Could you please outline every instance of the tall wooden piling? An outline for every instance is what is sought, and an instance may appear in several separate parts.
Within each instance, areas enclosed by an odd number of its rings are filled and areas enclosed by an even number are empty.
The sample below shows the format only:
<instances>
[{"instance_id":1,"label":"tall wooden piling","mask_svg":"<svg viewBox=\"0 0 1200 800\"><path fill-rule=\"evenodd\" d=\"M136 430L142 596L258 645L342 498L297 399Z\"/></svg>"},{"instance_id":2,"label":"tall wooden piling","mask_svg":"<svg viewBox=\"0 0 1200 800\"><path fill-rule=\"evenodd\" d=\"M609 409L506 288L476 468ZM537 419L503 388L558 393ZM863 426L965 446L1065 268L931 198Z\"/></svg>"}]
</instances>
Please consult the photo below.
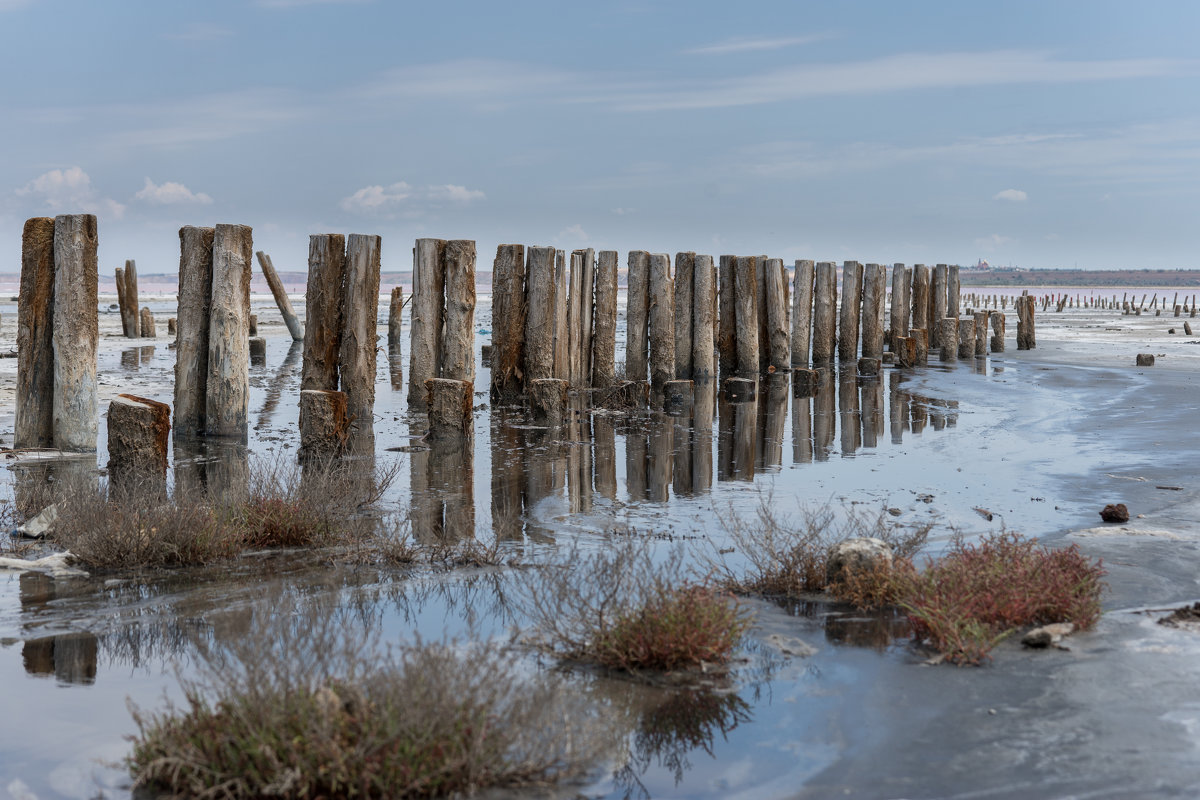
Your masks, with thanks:
<instances>
[{"instance_id":1,"label":"tall wooden piling","mask_svg":"<svg viewBox=\"0 0 1200 800\"><path fill-rule=\"evenodd\" d=\"M556 249L554 271L556 292L555 301L554 373L556 378L570 381L568 319L569 299L568 278L564 251Z\"/></svg>"},{"instance_id":2,"label":"tall wooden piling","mask_svg":"<svg viewBox=\"0 0 1200 800\"><path fill-rule=\"evenodd\" d=\"M720 373L725 376L732 375L737 368L735 290L736 256L723 255L719 257L717 331L716 342L718 354L718 362Z\"/></svg>"},{"instance_id":3,"label":"tall wooden piling","mask_svg":"<svg viewBox=\"0 0 1200 800\"><path fill-rule=\"evenodd\" d=\"M359 430L364 430L372 425L377 361L377 323L381 260L381 237L374 235L350 234L346 241L345 276L343 285L342 326L338 354L338 375L340 389L346 394L348 411ZM453 339L448 334L443 340L448 343ZM472 284L471 295L473 301L474 289Z\"/></svg>"},{"instance_id":4,"label":"tall wooden piling","mask_svg":"<svg viewBox=\"0 0 1200 800\"><path fill-rule=\"evenodd\" d=\"M583 251L575 250L570 255L568 282L567 327L567 378L572 387L584 386L582 353L584 345L582 338L583 274Z\"/></svg>"},{"instance_id":5,"label":"tall wooden piling","mask_svg":"<svg viewBox=\"0 0 1200 800\"><path fill-rule=\"evenodd\" d=\"M911 282L910 299L911 313L909 325L909 330L918 329L928 331L929 327L930 281L930 270L923 264L918 264L913 267Z\"/></svg>"},{"instance_id":6,"label":"tall wooden piling","mask_svg":"<svg viewBox=\"0 0 1200 800\"><path fill-rule=\"evenodd\" d=\"M838 333L838 358L843 361L856 361L858 354L858 341L859 337L863 279L862 265L856 261L847 261L843 263L842 282L842 295L839 310Z\"/></svg>"},{"instance_id":7,"label":"tall wooden piling","mask_svg":"<svg viewBox=\"0 0 1200 800\"><path fill-rule=\"evenodd\" d=\"M53 369L53 441L56 448L67 451L88 452L96 450L98 426L97 390L98 302L97 224L95 215L59 215L54 222L54 311L52 329Z\"/></svg>"},{"instance_id":8,"label":"tall wooden piling","mask_svg":"<svg viewBox=\"0 0 1200 800\"><path fill-rule=\"evenodd\" d=\"M695 322L691 334L691 371L693 379L704 380L716 376L715 363L715 344L714 340L715 324L714 304L715 274L712 257L707 255L696 255L693 264L692 316ZM684 315L677 305L676 316Z\"/></svg>"},{"instance_id":9,"label":"tall wooden piling","mask_svg":"<svg viewBox=\"0 0 1200 800\"><path fill-rule=\"evenodd\" d=\"M835 262L818 262L815 268L812 350L812 363L817 364L831 361L835 355L836 338L837 282Z\"/></svg>"},{"instance_id":10,"label":"tall wooden piling","mask_svg":"<svg viewBox=\"0 0 1200 800\"><path fill-rule=\"evenodd\" d=\"M866 264L863 280L862 333L862 357L877 360L882 358L884 346L884 311L886 291L886 270L881 264Z\"/></svg>"},{"instance_id":11,"label":"tall wooden piling","mask_svg":"<svg viewBox=\"0 0 1200 800\"><path fill-rule=\"evenodd\" d=\"M410 406L420 408L425 403L425 381L437 377L440 349L440 340L443 323L443 302L445 286L444 263L445 240L429 238L416 239L414 250L413 289L410 301L411 307L409 386L407 399ZM311 324L307 327L311 333Z\"/></svg>"},{"instance_id":12,"label":"tall wooden piling","mask_svg":"<svg viewBox=\"0 0 1200 800\"><path fill-rule=\"evenodd\" d=\"M765 307L759 310L765 311L767 342L767 360L759 365L762 371L783 376L788 373L790 365L790 332L788 328L787 309L787 295L785 279L785 269L781 258L762 261L763 275L762 282L765 288Z\"/></svg>"},{"instance_id":13,"label":"tall wooden piling","mask_svg":"<svg viewBox=\"0 0 1200 800\"><path fill-rule=\"evenodd\" d=\"M54 319L55 271L54 245L55 221L52 217L30 218L24 225L22 237L22 257L17 322L17 377L13 448L48 448L54 446L54 384L55 378L53 341Z\"/></svg>"},{"instance_id":14,"label":"tall wooden piling","mask_svg":"<svg viewBox=\"0 0 1200 800\"><path fill-rule=\"evenodd\" d=\"M209 348L209 324L213 278L213 252L214 228L185 226L179 230L180 250L175 378L174 385L174 430L177 438L196 436L205 430Z\"/></svg>"},{"instance_id":15,"label":"tall wooden piling","mask_svg":"<svg viewBox=\"0 0 1200 800\"><path fill-rule=\"evenodd\" d=\"M941 321L947 317L947 265L941 264L935 266L932 273L931 290L929 301L929 347L932 349L941 346Z\"/></svg>"},{"instance_id":16,"label":"tall wooden piling","mask_svg":"<svg viewBox=\"0 0 1200 800\"><path fill-rule=\"evenodd\" d=\"M130 259L125 262L123 279L118 286L118 290L121 295L121 301L120 305L122 316L123 330L127 338L138 338L140 330L138 287L136 265L134 259Z\"/></svg>"},{"instance_id":17,"label":"tall wooden piling","mask_svg":"<svg viewBox=\"0 0 1200 800\"><path fill-rule=\"evenodd\" d=\"M209 325L209 347L205 418L206 434L244 440L247 436L249 373L248 323L250 306L249 295L252 266L252 230L249 226L220 224L215 229L213 241L213 267L212 302Z\"/></svg>"},{"instance_id":18,"label":"tall wooden piling","mask_svg":"<svg viewBox=\"0 0 1200 800\"><path fill-rule=\"evenodd\" d=\"M497 247L492 276L492 351L491 360L490 395L493 403L511 403L523 394L525 373L525 341L526 311L525 288L525 246L518 244L502 244Z\"/></svg>"},{"instance_id":19,"label":"tall wooden piling","mask_svg":"<svg viewBox=\"0 0 1200 800\"><path fill-rule=\"evenodd\" d=\"M947 265L947 281L946 285L947 299L947 307L946 316L955 317L960 317L960 300L961 296L960 273L960 267L957 265Z\"/></svg>"},{"instance_id":20,"label":"tall wooden piling","mask_svg":"<svg viewBox=\"0 0 1200 800\"><path fill-rule=\"evenodd\" d=\"M696 264L696 252L676 252L674 266L673 293L673 306L676 311L674 315L675 373L679 379L691 379L693 375L693 361L694 291Z\"/></svg>"},{"instance_id":21,"label":"tall wooden piling","mask_svg":"<svg viewBox=\"0 0 1200 800\"><path fill-rule=\"evenodd\" d=\"M670 257L665 254L652 254L650 258L649 283L650 304L649 309L650 378L652 387L660 389L675 376L674 313L674 295Z\"/></svg>"},{"instance_id":22,"label":"tall wooden piling","mask_svg":"<svg viewBox=\"0 0 1200 800\"><path fill-rule=\"evenodd\" d=\"M795 261L792 298L791 341L791 366L806 366L809 362L809 354L811 345L814 281L814 260L803 259Z\"/></svg>"},{"instance_id":23,"label":"tall wooden piling","mask_svg":"<svg viewBox=\"0 0 1200 800\"><path fill-rule=\"evenodd\" d=\"M906 315L909 305L907 271L903 264L893 264L891 291L891 303L889 309L889 322L891 334L887 348L892 352L897 352L897 348L894 343L897 338L908 337Z\"/></svg>"},{"instance_id":24,"label":"tall wooden piling","mask_svg":"<svg viewBox=\"0 0 1200 800\"><path fill-rule=\"evenodd\" d=\"M1018 326L1017 337L1017 350L1027 350L1036 348L1036 339L1034 315L1035 311L1035 301L1033 297L1028 295L1023 295L1017 299Z\"/></svg>"},{"instance_id":25,"label":"tall wooden piling","mask_svg":"<svg viewBox=\"0 0 1200 800\"><path fill-rule=\"evenodd\" d=\"M452 240L447 242L444 251L445 298L444 305L444 325L439 356L438 377L474 383L475 373L474 344L474 315L476 303L476 249L474 240Z\"/></svg>"},{"instance_id":26,"label":"tall wooden piling","mask_svg":"<svg viewBox=\"0 0 1200 800\"><path fill-rule=\"evenodd\" d=\"M303 330L284 286L277 273L269 256L262 251L257 251L256 257L287 328L294 341L302 341L304 337Z\"/></svg>"},{"instance_id":27,"label":"tall wooden piling","mask_svg":"<svg viewBox=\"0 0 1200 800\"><path fill-rule=\"evenodd\" d=\"M756 257L737 257L734 272L734 304L736 371L739 376L754 376L758 374L760 349L758 339L759 330L757 293L758 289L758 265Z\"/></svg>"},{"instance_id":28,"label":"tall wooden piling","mask_svg":"<svg viewBox=\"0 0 1200 800\"><path fill-rule=\"evenodd\" d=\"M592 385L592 360L596 266L596 255L594 249L587 248L581 251L583 259L583 268L581 286L581 317L580 377L581 385L586 386Z\"/></svg>"},{"instance_id":29,"label":"tall wooden piling","mask_svg":"<svg viewBox=\"0 0 1200 800\"><path fill-rule=\"evenodd\" d=\"M959 344L958 339L958 330L959 322L957 318L946 317L940 320L937 327L941 361L947 362L957 360Z\"/></svg>"},{"instance_id":30,"label":"tall wooden piling","mask_svg":"<svg viewBox=\"0 0 1200 800\"><path fill-rule=\"evenodd\" d=\"M532 381L554 378L554 341L556 306L556 289L554 281L555 248L549 247L529 247L527 253L527 261L525 289L526 293L525 304L526 312L524 337L525 341L525 369L524 382L527 390ZM493 360L497 355L493 351Z\"/></svg>"},{"instance_id":31,"label":"tall wooden piling","mask_svg":"<svg viewBox=\"0 0 1200 800\"><path fill-rule=\"evenodd\" d=\"M346 271L345 238L342 234L310 235L310 241L306 298L306 317L303 347L301 390L338 390L338 362L343 326L343 289Z\"/></svg>"},{"instance_id":32,"label":"tall wooden piling","mask_svg":"<svg viewBox=\"0 0 1200 800\"><path fill-rule=\"evenodd\" d=\"M648 369L648 320L650 300L649 284L650 256L647 251L629 251L627 261L628 271L627 278L628 286L627 309L625 379L633 381L646 381Z\"/></svg>"},{"instance_id":33,"label":"tall wooden piling","mask_svg":"<svg viewBox=\"0 0 1200 800\"><path fill-rule=\"evenodd\" d=\"M107 420L107 440L109 459L107 466L110 493L125 495L135 492L165 497L170 425L170 408L167 404L129 394L120 394L110 402Z\"/></svg>"},{"instance_id":34,"label":"tall wooden piling","mask_svg":"<svg viewBox=\"0 0 1200 800\"><path fill-rule=\"evenodd\" d=\"M595 286L593 336L592 341L592 369L591 382L593 387L606 388L615 384L615 347L617 320L618 278L618 252L609 250L599 252Z\"/></svg>"}]
</instances>

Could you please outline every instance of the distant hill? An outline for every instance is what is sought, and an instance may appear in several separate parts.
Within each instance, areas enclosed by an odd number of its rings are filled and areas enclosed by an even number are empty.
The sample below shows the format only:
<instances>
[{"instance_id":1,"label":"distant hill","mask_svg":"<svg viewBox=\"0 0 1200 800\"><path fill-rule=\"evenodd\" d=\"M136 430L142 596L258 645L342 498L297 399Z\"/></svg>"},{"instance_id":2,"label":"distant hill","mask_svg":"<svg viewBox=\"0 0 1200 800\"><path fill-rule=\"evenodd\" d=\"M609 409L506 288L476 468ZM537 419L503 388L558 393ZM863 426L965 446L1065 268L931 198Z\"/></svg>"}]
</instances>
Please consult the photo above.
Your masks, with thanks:
<instances>
[{"instance_id":1,"label":"distant hill","mask_svg":"<svg viewBox=\"0 0 1200 800\"><path fill-rule=\"evenodd\" d=\"M1157 270L1145 269L1109 270L1053 269L1022 270L993 268L979 271L964 269L959 273L961 286L980 287L1025 286L1059 286L1082 287L1094 286L1117 287L1123 286L1136 287L1143 286L1166 287L1200 287L1200 270Z\"/></svg>"}]
</instances>

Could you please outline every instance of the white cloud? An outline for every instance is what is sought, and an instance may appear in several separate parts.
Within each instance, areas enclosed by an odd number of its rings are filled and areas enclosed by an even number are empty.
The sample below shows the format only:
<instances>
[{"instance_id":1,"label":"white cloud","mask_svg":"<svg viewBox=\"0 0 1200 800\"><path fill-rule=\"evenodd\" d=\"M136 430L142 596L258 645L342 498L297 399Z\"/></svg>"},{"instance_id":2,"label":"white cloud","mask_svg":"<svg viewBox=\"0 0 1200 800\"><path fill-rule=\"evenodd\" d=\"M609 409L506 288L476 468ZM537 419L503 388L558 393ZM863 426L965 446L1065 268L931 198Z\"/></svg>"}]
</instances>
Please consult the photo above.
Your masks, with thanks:
<instances>
[{"instance_id":1,"label":"white cloud","mask_svg":"<svg viewBox=\"0 0 1200 800\"><path fill-rule=\"evenodd\" d=\"M123 216L126 206L111 199L100 197L92 185L90 176L77 165L64 169L54 169L37 177L15 192L17 196L29 198L42 207L56 213L104 213L119 219Z\"/></svg>"},{"instance_id":2,"label":"white cloud","mask_svg":"<svg viewBox=\"0 0 1200 800\"><path fill-rule=\"evenodd\" d=\"M154 184L150 178L146 176L144 188L136 193L135 198L157 205L168 205L188 203L209 204L213 202L212 198L204 193L194 193L183 184L169 181L159 185Z\"/></svg>"},{"instance_id":3,"label":"white cloud","mask_svg":"<svg viewBox=\"0 0 1200 800\"><path fill-rule=\"evenodd\" d=\"M485 198L485 192L452 184L413 186L403 181L386 186L374 185L363 187L341 201L340 205L343 210L354 213L388 215L418 212L425 208L441 208L449 206L464 206Z\"/></svg>"},{"instance_id":4,"label":"white cloud","mask_svg":"<svg viewBox=\"0 0 1200 800\"><path fill-rule=\"evenodd\" d=\"M993 195L993 199L1014 202L1025 202L1027 199L1027 194L1025 191L1016 189L1005 189Z\"/></svg>"},{"instance_id":5,"label":"white cloud","mask_svg":"<svg viewBox=\"0 0 1200 800\"><path fill-rule=\"evenodd\" d=\"M739 37L712 44L700 46L682 51L687 54L700 55L723 55L733 53L772 50L808 44L832 38L830 34L811 34L802 36L766 38L749 38Z\"/></svg>"}]
</instances>

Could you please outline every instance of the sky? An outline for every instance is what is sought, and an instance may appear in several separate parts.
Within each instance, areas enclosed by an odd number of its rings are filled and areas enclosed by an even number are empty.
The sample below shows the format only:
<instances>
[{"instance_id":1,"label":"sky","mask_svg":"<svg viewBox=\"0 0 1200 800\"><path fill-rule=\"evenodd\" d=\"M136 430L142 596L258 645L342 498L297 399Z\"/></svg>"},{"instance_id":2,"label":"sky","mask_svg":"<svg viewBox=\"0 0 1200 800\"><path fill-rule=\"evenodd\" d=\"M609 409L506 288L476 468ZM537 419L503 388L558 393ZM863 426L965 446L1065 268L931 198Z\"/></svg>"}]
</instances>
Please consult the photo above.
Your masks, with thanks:
<instances>
[{"instance_id":1,"label":"sky","mask_svg":"<svg viewBox=\"0 0 1200 800\"><path fill-rule=\"evenodd\" d=\"M1035 268L1200 268L1200 2L1151 2L894 2L643 2L391 2L387 0L208 0L204 2L97 0L0 0L0 254L0 272L19 272L21 226L28 216L97 213L103 273L134 258L141 274L176 272L180 225L247 224L279 270L306 270L309 234L330 232L382 234L383 270L410 269L412 241L419 237L476 239L480 270L490 269L497 243L620 250L680 251L888 263L990 263Z\"/></svg>"}]
</instances>

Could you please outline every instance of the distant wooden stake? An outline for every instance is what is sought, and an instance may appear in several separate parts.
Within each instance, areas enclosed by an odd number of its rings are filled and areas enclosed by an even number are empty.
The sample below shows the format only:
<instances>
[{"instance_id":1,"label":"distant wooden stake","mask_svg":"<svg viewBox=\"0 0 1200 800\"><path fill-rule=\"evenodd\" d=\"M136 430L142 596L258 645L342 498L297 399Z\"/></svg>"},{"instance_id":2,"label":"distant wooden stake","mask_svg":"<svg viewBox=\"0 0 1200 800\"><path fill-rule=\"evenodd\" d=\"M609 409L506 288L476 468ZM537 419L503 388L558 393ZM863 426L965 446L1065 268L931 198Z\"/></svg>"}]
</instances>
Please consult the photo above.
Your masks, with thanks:
<instances>
[{"instance_id":1,"label":"distant wooden stake","mask_svg":"<svg viewBox=\"0 0 1200 800\"><path fill-rule=\"evenodd\" d=\"M269 256L259 250L256 254L261 269L276 302L277 306L294 341L302 341L304 336L302 328L284 286L277 273Z\"/></svg>"}]
</instances>

